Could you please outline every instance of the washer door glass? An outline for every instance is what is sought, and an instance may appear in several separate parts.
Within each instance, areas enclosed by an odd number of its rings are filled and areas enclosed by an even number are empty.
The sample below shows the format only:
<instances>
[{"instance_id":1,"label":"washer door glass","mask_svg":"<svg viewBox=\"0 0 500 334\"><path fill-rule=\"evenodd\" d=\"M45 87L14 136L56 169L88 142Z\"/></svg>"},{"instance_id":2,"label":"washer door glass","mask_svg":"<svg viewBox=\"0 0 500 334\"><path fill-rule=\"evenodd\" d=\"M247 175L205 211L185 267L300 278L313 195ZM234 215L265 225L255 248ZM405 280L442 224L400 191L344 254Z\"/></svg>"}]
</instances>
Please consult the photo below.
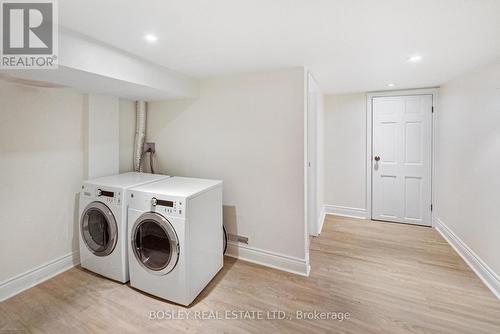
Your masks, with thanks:
<instances>
[{"instance_id":1,"label":"washer door glass","mask_svg":"<svg viewBox=\"0 0 500 334\"><path fill-rule=\"evenodd\" d=\"M111 211L107 206L100 202L91 202L86 208L82 215L81 224L81 231L82 237L88 249L94 254L98 256L107 256L114 250L117 240L117 226L116 221Z\"/></svg>"},{"instance_id":2,"label":"washer door glass","mask_svg":"<svg viewBox=\"0 0 500 334\"><path fill-rule=\"evenodd\" d=\"M153 213L145 213L136 221L132 230L131 241L134 254L136 259L143 268L152 273L159 275L163 275L171 271L175 266L178 260L179 254L179 244L177 236L172 226L168 220L159 214Z\"/></svg>"}]
</instances>

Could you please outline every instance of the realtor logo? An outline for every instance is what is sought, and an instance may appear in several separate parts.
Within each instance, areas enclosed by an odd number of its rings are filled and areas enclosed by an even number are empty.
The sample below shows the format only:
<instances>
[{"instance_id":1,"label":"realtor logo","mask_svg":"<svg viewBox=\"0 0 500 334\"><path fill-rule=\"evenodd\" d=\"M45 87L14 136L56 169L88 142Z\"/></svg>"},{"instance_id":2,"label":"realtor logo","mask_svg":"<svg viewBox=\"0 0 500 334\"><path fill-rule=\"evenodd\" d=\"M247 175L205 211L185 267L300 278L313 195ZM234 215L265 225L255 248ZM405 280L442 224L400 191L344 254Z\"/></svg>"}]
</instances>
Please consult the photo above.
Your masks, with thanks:
<instances>
[{"instance_id":1,"label":"realtor logo","mask_svg":"<svg viewBox=\"0 0 500 334\"><path fill-rule=\"evenodd\" d=\"M3 0L1 2L1 16L2 20L1 29L1 57L0 68L5 69L53 69L57 68L58 62L57 51L58 33L56 4L56 0L32 0L28 2L11 0Z\"/></svg>"}]
</instances>

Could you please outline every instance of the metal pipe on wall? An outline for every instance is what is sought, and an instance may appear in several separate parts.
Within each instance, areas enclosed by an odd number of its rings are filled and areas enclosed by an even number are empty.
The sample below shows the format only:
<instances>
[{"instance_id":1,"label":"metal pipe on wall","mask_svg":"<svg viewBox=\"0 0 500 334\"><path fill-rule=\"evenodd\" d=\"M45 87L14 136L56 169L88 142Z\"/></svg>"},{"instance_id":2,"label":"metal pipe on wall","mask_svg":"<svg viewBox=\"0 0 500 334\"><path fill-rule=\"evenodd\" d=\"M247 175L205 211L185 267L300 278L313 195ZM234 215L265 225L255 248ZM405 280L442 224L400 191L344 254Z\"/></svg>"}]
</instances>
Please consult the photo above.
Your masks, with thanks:
<instances>
[{"instance_id":1,"label":"metal pipe on wall","mask_svg":"<svg viewBox=\"0 0 500 334\"><path fill-rule=\"evenodd\" d=\"M134 146L134 172L142 172L142 160L144 147L146 126L147 108L147 103L144 101L136 101L136 126Z\"/></svg>"}]
</instances>

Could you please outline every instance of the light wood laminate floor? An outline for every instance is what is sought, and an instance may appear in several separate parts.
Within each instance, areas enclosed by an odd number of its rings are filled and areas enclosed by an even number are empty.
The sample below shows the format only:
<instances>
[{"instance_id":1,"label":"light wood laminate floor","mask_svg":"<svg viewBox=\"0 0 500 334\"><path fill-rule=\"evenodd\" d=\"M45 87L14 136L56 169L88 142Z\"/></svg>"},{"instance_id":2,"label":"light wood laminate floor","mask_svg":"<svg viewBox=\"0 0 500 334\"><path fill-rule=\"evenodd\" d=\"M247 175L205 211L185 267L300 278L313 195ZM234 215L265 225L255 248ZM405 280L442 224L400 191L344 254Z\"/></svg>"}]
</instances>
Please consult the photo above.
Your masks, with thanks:
<instances>
[{"instance_id":1,"label":"light wood laminate floor","mask_svg":"<svg viewBox=\"0 0 500 334\"><path fill-rule=\"evenodd\" d=\"M228 258L223 269L190 308L184 308L149 296L124 285L100 277L77 267L59 275L0 304L0 333L158 333L297 333L500 333L500 303L434 229L429 228L327 216L322 235L311 242L311 275L307 278ZM283 310L290 319L280 320L149 320L150 311L180 311L198 312L236 310L262 311ZM350 312L350 320L294 320L296 310L336 312Z\"/></svg>"}]
</instances>

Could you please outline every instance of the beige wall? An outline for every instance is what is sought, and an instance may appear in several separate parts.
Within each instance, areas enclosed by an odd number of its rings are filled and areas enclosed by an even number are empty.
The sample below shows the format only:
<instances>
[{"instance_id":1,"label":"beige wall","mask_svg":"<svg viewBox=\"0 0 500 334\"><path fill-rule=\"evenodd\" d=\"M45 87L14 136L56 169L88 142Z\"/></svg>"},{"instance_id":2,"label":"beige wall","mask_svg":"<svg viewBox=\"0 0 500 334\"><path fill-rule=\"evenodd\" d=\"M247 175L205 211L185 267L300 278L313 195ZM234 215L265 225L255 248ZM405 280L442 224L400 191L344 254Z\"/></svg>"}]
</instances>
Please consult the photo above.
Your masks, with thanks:
<instances>
[{"instance_id":1,"label":"beige wall","mask_svg":"<svg viewBox=\"0 0 500 334\"><path fill-rule=\"evenodd\" d=\"M324 102L324 112L325 154L324 158L325 164L325 188L324 203L333 210L340 207L363 210L367 210L366 196L366 93L338 95L326 95Z\"/></svg>"},{"instance_id":2,"label":"beige wall","mask_svg":"<svg viewBox=\"0 0 500 334\"><path fill-rule=\"evenodd\" d=\"M77 197L83 176L83 141L82 137L83 117L83 95L68 89L28 87L0 81L0 218L0 284L20 274L70 254L78 248L77 221Z\"/></svg>"},{"instance_id":3,"label":"beige wall","mask_svg":"<svg viewBox=\"0 0 500 334\"><path fill-rule=\"evenodd\" d=\"M447 83L441 87L436 116L436 130L435 195L435 216L466 244L478 257L496 273L498 283L500 287L500 212L499 208L500 198L500 79L500 62Z\"/></svg>"},{"instance_id":4,"label":"beige wall","mask_svg":"<svg viewBox=\"0 0 500 334\"><path fill-rule=\"evenodd\" d=\"M147 141L156 142L158 172L173 175L220 179L224 180L224 221L230 232L249 237L249 246L255 248L301 259L305 258L304 187L304 71L300 68L295 69L202 80L199 99L148 103Z\"/></svg>"}]
</instances>

